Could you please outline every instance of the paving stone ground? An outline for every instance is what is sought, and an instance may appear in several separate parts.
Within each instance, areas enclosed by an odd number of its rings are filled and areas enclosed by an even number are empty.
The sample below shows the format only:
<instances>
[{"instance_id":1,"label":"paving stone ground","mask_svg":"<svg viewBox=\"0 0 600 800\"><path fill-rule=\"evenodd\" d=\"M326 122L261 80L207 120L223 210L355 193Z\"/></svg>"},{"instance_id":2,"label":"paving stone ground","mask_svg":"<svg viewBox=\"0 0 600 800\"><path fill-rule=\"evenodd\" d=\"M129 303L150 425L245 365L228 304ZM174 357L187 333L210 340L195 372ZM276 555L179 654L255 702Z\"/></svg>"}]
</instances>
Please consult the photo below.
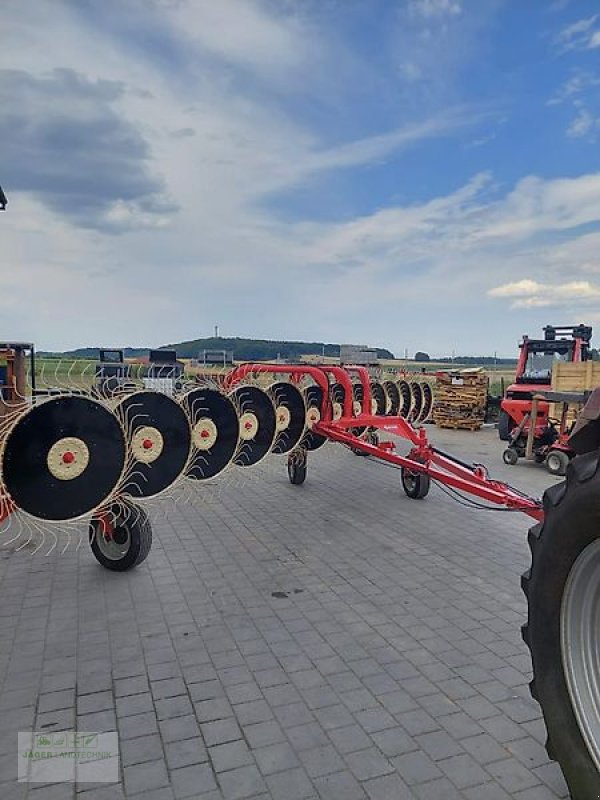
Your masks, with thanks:
<instances>
[{"instance_id":1,"label":"paving stone ground","mask_svg":"<svg viewBox=\"0 0 600 800\"><path fill-rule=\"evenodd\" d=\"M568 796L558 766L548 761L539 706L529 696L530 661L519 632L526 613L518 578L528 565L527 518L519 513L477 512L456 503L435 486L424 501L409 501L400 488L399 473L329 444L310 458L307 484L296 488L287 482L284 459L271 457L253 470L238 469L188 498L163 499L151 508L156 541L146 564L128 574L109 573L97 564L86 545L63 552L64 538L49 556L8 543L16 528L2 534L0 557L0 798L107 800L119 799L286 800L550 800ZM120 784L58 784L50 786L16 783L17 731L74 729L120 733ZM500 462L501 445L493 429L470 434L427 428L435 442L457 454L489 465L494 473L537 495L554 480L539 466L522 464L509 469Z\"/></svg>"}]
</instances>

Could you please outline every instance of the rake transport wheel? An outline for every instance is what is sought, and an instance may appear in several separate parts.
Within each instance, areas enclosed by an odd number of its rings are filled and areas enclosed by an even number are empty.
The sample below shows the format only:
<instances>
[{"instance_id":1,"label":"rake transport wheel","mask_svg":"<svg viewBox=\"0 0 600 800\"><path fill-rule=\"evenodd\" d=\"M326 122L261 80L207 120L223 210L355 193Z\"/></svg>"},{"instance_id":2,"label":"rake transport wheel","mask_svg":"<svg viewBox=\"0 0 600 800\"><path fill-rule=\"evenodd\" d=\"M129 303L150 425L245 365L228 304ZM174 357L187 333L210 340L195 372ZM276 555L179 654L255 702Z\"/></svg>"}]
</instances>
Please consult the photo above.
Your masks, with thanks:
<instances>
[{"instance_id":1,"label":"rake transport wheel","mask_svg":"<svg viewBox=\"0 0 600 800\"><path fill-rule=\"evenodd\" d=\"M304 483L307 475L307 451L303 448L297 448L290 452L288 456L287 465L288 475L290 483L294 485L300 485Z\"/></svg>"},{"instance_id":2,"label":"rake transport wheel","mask_svg":"<svg viewBox=\"0 0 600 800\"><path fill-rule=\"evenodd\" d=\"M530 529L528 540L532 555L531 569L522 576L522 586L528 602L528 622L523 628L523 637L531 652L534 678L530 685L532 695L541 705L548 733L547 748L549 756L560 763L573 800L592 800L600 797L600 473L598 466L600 453L596 451L576 458L569 467L566 481L547 490L544 495L544 521Z\"/></svg>"},{"instance_id":3,"label":"rake transport wheel","mask_svg":"<svg viewBox=\"0 0 600 800\"><path fill-rule=\"evenodd\" d=\"M149 554L152 543L152 529L146 513L142 508L124 500L120 500L103 513L92 517L89 526L89 539L92 552L102 566L113 571L124 571L134 568L143 562Z\"/></svg>"},{"instance_id":4,"label":"rake transport wheel","mask_svg":"<svg viewBox=\"0 0 600 800\"><path fill-rule=\"evenodd\" d=\"M403 488L407 496L412 499L423 499L429 493L430 487L430 479L429 475L411 470L405 467L401 467L401 480Z\"/></svg>"}]
</instances>

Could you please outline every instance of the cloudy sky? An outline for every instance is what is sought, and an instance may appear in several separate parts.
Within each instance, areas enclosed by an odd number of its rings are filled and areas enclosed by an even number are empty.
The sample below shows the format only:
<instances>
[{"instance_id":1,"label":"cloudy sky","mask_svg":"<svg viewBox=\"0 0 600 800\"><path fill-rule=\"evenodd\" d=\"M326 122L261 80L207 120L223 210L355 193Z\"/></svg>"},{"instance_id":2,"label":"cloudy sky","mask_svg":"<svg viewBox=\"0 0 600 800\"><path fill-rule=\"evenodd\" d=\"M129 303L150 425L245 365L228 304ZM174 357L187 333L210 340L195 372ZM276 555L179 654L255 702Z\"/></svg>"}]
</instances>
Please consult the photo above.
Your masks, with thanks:
<instances>
[{"instance_id":1,"label":"cloudy sky","mask_svg":"<svg viewBox=\"0 0 600 800\"><path fill-rule=\"evenodd\" d=\"M158 345L211 334L215 323L226 336L320 340L385 346L399 354L423 349L435 354L465 353L511 355L522 332L537 333L545 323L590 322L600 328L600 12L594 0L215 0L3 0L0 9L0 182L9 198L9 209L0 216L0 301L2 338L34 340L41 349L63 349L85 345Z\"/></svg>"}]
</instances>

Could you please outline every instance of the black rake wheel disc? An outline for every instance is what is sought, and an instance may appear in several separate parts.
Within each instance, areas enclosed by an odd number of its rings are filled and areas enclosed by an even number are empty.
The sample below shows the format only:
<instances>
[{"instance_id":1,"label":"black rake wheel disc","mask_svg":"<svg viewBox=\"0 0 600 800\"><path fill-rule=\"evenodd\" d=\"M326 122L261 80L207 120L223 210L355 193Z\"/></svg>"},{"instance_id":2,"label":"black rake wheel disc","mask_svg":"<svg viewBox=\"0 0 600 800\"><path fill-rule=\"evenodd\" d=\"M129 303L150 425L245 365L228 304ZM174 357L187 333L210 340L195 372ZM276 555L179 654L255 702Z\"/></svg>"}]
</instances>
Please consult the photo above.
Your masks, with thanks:
<instances>
[{"instance_id":1,"label":"black rake wheel disc","mask_svg":"<svg viewBox=\"0 0 600 800\"><path fill-rule=\"evenodd\" d=\"M411 409L412 397L410 386L407 381L401 380L397 382L400 399L399 416L407 420Z\"/></svg>"},{"instance_id":2,"label":"black rake wheel disc","mask_svg":"<svg viewBox=\"0 0 600 800\"><path fill-rule=\"evenodd\" d=\"M353 383L353 410L355 417L362 413L362 404L364 392L363 391L363 387L361 383ZM359 426L354 428L350 429L353 434L359 436L363 434L368 429L364 426Z\"/></svg>"},{"instance_id":3,"label":"black rake wheel disc","mask_svg":"<svg viewBox=\"0 0 600 800\"><path fill-rule=\"evenodd\" d=\"M410 388L412 397L411 418L414 422L420 419L423 408L423 393L421 384L415 381L410 383Z\"/></svg>"},{"instance_id":4,"label":"black rake wheel disc","mask_svg":"<svg viewBox=\"0 0 600 800\"><path fill-rule=\"evenodd\" d=\"M223 471L232 461L239 445L239 421L234 404L227 396L214 389L206 388L196 388L186 393L180 401L190 420L192 435L192 456L185 473L186 477L196 480L206 480L214 477Z\"/></svg>"},{"instance_id":5,"label":"black rake wheel disc","mask_svg":"<svg viewBox=\"0 0 600 800\"><path fill-rule=\"evenodd\" d=\"M421 385L423 402L420 418L420 421L425 422L430 419L433 408L433 391L432 386L426 382Z\"/></svg>"},{"instance_id":6,"label":"black rake wheel disc","mask_svg":"<svg viewBox=\"0 0 600 800\"><path fill-rule=\"evenodd\" d=\"M175 400L163 393L152 391L140 391L127 396L118 403L115 410L127 433L130 453L133 463L124 484L123 492L131 496L148 498L158 495L172 485L184 472L191 451L191 428L184 410Z\"/></svg>"},{"instance_id":7,"label":"black rake wheel disc","mask_svg":"<svg viewBox=\"0 0 600 800\"><path fill-rule=\"evenodd\" d=\"M274 403L276 416L276 436L272 451L276 454L285 454L292 450L299 442L306 428L306 408L303 395L296 386L285 382L277 382L270 386L268 391Z\"/></svg>"},{"instance_id":8,"label":"black rake wheel disc","mask_svg":"<svg viewBox=\"0 0 600 800\"><path fill-rule=\"evenodd\" d=\"M332 419L335 421L344 415L344 411L345 390L343 385L339 383L333 383L330 387L330 395L332 410Z\"/></svg>"},{"instance_id":9,"label":"black rake wheel disc","mask_svg":"<svg viewBox=\"0 0 600 800\"><path fill-rule=\"evenodd\" d=\"M398 387L395 382L389 380L383 382L383 387L386 397L386 414L390 416L396 416L398 415L401 403L400 393Z\"/></svg>"},{"instance_id":10,"label":"black rake wheel disc","mask_svg":"<svg viewBox=\"0 0 600 800\"><path fill-rule=\"evenodd\" d=\"M306 424L307 430L300 442L299 445L308 451L312 451L316 450L326 443L327 438L312 431L313 425L321 419L321 412L323 400L323 391L319 385L310 385L304 391L304 399L306 407Z\"/></svg>"},{"instance_id":11,"label":"black rake wheel disc","mask_svg":"<svg viewBox=\"0 0 600 800\"><path fill-rule=\"evenodd\" d=\"M2 470L4 483L11 498L18 508L39 519L51 521L65 521L83 516L104 503L118 484L125 468L126 448L124 432L117 418L102 404L89 398L74 396L53 398L31 409L19 420L8 434L2 454Z\"/></svg>"},{"instance_id":12,"label":"black rake wheel disc","mask_svg":"<svg viewBox=\"0 0 600 800\"><path fill-rule=\"evenodd\" d=\"M276 433L276 418L274 405L268 394L257 386L239 386L231 392L230 396L239 411L239 421L240 445L234 459L235 464L243 467L255 465L260 461L271 451Z\"/></svg>"},{"instance_id":13,"label":"black rake wheel disc","mask_svg":"<svg viewBox=\"0 0 600 800\"><path fill-rule=\"evenodd\" d=\"M378 382L371 382L372 408L372 413L381 416L386 414L386 395L382 384Z\"/></svg>"}]
</instances>

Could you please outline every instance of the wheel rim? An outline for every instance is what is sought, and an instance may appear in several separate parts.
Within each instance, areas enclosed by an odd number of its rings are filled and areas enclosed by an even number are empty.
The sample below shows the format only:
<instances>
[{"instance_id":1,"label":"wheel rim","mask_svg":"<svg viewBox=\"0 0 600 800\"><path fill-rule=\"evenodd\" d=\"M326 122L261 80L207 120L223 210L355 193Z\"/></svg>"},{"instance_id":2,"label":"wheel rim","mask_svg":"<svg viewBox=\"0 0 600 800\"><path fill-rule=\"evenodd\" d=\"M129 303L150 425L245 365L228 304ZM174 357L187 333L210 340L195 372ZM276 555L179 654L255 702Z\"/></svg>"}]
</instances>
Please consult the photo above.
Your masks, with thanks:
<instances>
[{"instance_id":1,"label":"wheel rim","mask_svg":"<svg viewBox=\"0 0 600 800\"><path fill-rule=\"evenodd\" d=\"M415 491L417 484L418 478L418 474L409 472L404 473L404 484L409 492Z\"/></svg>"},{"instance_id":2,"label":"wheel rim","mask_svg":"<svg viewBox=\"0 0 600 800\"><path fill-rule=\"evenodd\" d=\"M127 555L131 545L131 537L128 527L122 526L114 529L111 536L105 535L99 527L96 531L96 541L99 550L106 559L113 561L119 561Z\"/></svg>"},{"instance_id":3,"label":"wheel rim","mask_svg":"<svg viewBox=\"0 0 600 800\"><path fill-rule=\"evenodd\" d=\"M583 550L573 565L566 583L561 610L561 643L563 664L572 705L579 728L596 767L600 772L600 538Z\"/></svg>"},{"instance_id":4,"label":"wheel rim","mask_svg":"<svg viewBox=\"0 0 600 800\"><path fill-rule=\"evenodd\" d=\"M549 468L553 471L557 471L560 469L561 465L559 457L553 454L549 455L547 460Z\"/></svg>"}]
</instances>

